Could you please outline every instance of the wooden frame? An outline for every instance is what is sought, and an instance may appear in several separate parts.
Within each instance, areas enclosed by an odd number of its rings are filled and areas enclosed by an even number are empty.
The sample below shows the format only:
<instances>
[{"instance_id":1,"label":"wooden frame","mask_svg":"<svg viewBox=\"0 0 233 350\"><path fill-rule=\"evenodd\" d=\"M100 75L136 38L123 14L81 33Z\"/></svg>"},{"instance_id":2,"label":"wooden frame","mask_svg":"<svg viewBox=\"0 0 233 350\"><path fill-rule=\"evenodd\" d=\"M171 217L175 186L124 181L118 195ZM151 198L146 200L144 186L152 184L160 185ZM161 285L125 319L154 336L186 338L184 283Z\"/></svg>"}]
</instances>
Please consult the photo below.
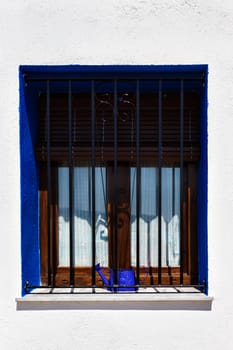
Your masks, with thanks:
<instances>
[{"instance_id":1,"label":"wooden frame","mask_svg":"<svg viewBox=\"0 0 233 350\"><path fill-rule=\"evenodd\" d=\"M184 187L183 214L182 245L183 259L183 284L197 284L197 202L196 198L197 194L197 166L191 163L186 165L184 169ZM52 170L53 179L51 212L52 228L52 264L51 268L53 284L59 286L65 286L69 285L69 267L58 267L58 200L57 177L58 167L53 165ZM48 255L47 246L48 242L47 225L47 200L46 177L46 166L42 162L40 172L41 183L40 190L40 228L41 274L41 281L43 285L47 285L48 277L47 279L48 267L47 259ZM91 286L92 280L92 271L91 267L75 267L75 285L87 285ZM162 284L180 284L180 271L179 267L162 267ZM143 285L158 283L158 267L140 267L140 280ZM130 268L130 236L125 240L124 236L118 240L118 244L124 251L128 251L128 254L122 254L122 256L126 256L126 260L119 260L120 264L120 268ZM109 264L112 265L111 254L113 247L113 241L112 239L113 229L110 223L109 230ZM96 273L96 281L97 285L101 285L101 280ZM108 269L104 269L104 272L108 278L109 274ZM112 209L109 201L108 208L108 212ZM127 209L130 216L129 209Z\"/></svg>"}]
</instances>

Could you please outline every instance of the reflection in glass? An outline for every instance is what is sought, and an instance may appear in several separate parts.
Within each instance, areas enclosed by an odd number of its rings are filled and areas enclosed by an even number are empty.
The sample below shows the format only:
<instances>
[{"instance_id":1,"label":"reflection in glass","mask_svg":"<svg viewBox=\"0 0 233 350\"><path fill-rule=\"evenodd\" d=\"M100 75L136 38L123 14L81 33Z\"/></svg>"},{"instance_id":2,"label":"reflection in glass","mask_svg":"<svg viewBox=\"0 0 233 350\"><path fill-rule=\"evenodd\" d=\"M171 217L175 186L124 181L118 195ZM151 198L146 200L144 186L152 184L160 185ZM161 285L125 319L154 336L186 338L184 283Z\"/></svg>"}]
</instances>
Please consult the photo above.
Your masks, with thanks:
<instances>
[{"instance_id":1,"label":"reflection in glass","mask_svg":"<svg viewBox=\"0 0 233 350\"><path fill-rule=\"evenodd\" d=\"M75 266L92 266L92 218L91 177L91 167L75 167L73 175L74 175L74 235L75 257ZM107 226L106 203L106 168L96 168L95 172L96 184L96 216L95 214L96 220L95 224L96 230L96 263L100 263L103 267L108 265L108 233ZM67 167L62 167L58 169L58 208L59 254L59 266L69 266L69 258L70 254L69 249L69 171Z\"/></svg>"},{"instance_id":2,"label":"reflection in glass","mask_svg":"<svg viewBox=\"0 0 233 350\"><path fill-rule=\"evenodd\" d=\"M161 168L162 177L161 190L161 214L162 262L162 266L179 266L179 255L180 249L179 245L180 239L180 172L179 168ZM150 167L141 167L141 199L139 223L140 261L140 266L158 266L158 214L157 201L158 195L156 186L158 177L158 168ZM136 266L136 179L136 168L131 168L131 262L132 266Z\"/></svg>"}]
</instances>

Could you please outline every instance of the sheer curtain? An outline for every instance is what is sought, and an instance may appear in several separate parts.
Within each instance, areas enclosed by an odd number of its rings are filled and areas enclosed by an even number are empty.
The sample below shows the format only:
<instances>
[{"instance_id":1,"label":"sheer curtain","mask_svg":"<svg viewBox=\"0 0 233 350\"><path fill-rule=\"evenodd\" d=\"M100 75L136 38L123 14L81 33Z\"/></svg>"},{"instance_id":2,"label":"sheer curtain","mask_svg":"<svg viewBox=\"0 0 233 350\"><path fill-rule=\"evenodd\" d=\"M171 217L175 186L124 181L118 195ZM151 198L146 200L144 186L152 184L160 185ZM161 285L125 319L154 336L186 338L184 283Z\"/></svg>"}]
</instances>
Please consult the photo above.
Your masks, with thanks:
<instances>
[{"instance_id":1,"label":"sheer curtain","mask_svg":"<svg viewBox=\"0 0 233 350\"><path fill-rule=\"evenodd\" d=\"M161 186L162 195L161 208L162 212L161 223L162 253L162 266L179 266L180 218L180 173L179 168L162 168L162 182ZM91 167L74 167L74 236L75 258L75 266L92 266L92 228ZM151 167L141 167L141 202L139 222L140 234L140 266L158 266L158 225L157 190L156 186L158 177L158 169ZM95 172L96 184L95 182L96 192L95 234L96 246L96 263L100 263L103 266L108 266L108 240L107 215L106 168L96 168ZM59 237L59 266L69 266L69 191L69 169L65 167L58 168L58 215ZM131 265L136 266L136 168L131 168Z\"/></svg>"},{"instance_id":2,"label":"sheer curtain","mask_svg":"<svg viewBox=\"0 0 233 350\"><path fill-rule=\"evenodd\" d=\"M92 200L91 195L92 191L91 176L91 167L75 167L73 175L74 181L74 238L75 260L75 266L92 266ZM108 233L107 226L106 203L106 168L96 168L95 172L96 184L95 182L96 192L96 211L95 215L96 219L95 225L96 255L96 262L104 266L108 266ZM69 258L70 254L69 247L69 230L70 226L69 221L69 170L66 166L58 169L58 216L59 238L59 266L69 266Z\"/></svg>"},{"instance_id":3,"label":"sheer curtain","mask_svg":"<svg viewBox=\"0 0 233 350\"><path fill-rule=\"evenodd\" d=\"M180 199L179 195L180 189L180 173L179 168L162 168L162 182L161 186L162 196L161 207L162 215L161 219L162 257L162 266L179 266L179 252L180 230L179 226L180 208ZM156 187L158 175L158 169L150 167L141 167L141 202L139 222L140 260L140 266L158 266L158 224L157 191ZM131 168L131 265L136 266L136 168Z\"/></svg>"},{"instance_id":4,"label":"sheer curtain","mask_svg":"<svg viewBox=\"0 0 233 350\"><path fill-rule=\"evenodd\" d=\"M59 242L59 266L69 266L69 172L68 168L59 168L58 171L58 220Z\"/></svg>"}]
</instances>

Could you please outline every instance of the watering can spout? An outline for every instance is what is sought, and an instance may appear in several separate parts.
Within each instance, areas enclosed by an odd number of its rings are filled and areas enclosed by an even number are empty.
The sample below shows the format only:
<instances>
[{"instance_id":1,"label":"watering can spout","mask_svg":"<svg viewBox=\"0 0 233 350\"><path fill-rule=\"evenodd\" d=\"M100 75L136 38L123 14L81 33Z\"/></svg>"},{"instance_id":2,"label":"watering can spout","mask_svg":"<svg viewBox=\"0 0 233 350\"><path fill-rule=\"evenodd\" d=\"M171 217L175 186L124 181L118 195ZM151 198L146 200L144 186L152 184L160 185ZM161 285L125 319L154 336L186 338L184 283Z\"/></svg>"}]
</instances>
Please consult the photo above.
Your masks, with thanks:
<instances>
[{"instance_id":1,"label":"watering can spout","mask_svg":"<svg viewBox=\"0 0 233 350\"><path fill-rule=\"evenodd\" d=\"M95 267L95 268L102 280L104 284L108 286L109 284L109 282L106 277L102 271L100 267L100 264L97 264Z\"/></svg>"}]
</instances>

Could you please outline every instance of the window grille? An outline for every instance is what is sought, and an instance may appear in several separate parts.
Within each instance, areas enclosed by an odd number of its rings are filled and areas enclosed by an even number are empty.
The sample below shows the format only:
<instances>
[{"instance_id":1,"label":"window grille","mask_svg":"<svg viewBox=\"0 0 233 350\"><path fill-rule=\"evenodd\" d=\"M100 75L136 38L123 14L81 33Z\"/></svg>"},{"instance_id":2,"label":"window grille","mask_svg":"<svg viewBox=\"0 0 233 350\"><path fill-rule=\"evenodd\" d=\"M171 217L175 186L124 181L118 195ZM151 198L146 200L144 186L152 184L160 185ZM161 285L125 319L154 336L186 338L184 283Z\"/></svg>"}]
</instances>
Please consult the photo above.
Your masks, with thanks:
<instances>
[{"instance_id":1,"label":"window grille","mask_svg":"<svg viewBox=\"0 0 233 350\"><path fill-rule=\"evenodd\" d=\"M149 73L114 72L89 74L84 72L80 74L49 74L44 76L33 74L24 77L28 86L37 84L40 88L39 100L39 128L35 151L40 170L41 234L41 285L37 287L90 289L93 293L100 289L116 292L123 291L127 292L138 291L143 287L145 292L152 287L156 292L160 286L179 288L185 286L191 286L203 291L205 287L203 283L198 283L197 258L197 222L196 207L197 167L200 155L200 122L202 89L205 78L202 72L168 73ZM168 235L164 240L164 205L168 190L163 190L166 176L169 176L173 216L176 207L179 219L176 244L178 248L178 259L171 267ZM82 251L76 246L81 228L74 222L77 215L77 199L83 186L87 189L86 210L89 214L87 221L89 222L88 262L82 264L76 255ZM140 222L146 201L146 181L150 181L148 173L154 173L154 186L151 190L154 194L154 212L150 216L157 219L152 229L158 233L150 241L142 238L142 226ZM108 251L103 259L103 273L110 284L102 283L97 272L97 258L100 254L96 238L99 206L99 197L105 210L104 226L107 231L107 238ZM59 269L59 260L61 260L58 219L63 204L67 209L66 216L66 229L68 235L66 241L66 263ZM119 273L122 269L134 271L135 281L129 285L119 283ZM66 206L61 198L62 187L65 183ZM25 287L28 291L35 287L30 285L30 280ZM127 232L121 232L121 226L127 225ZM142 251L142 244L147 245L145 256ZM124 220L128 216L130 221L126 225ZM82 178L81 185L77 186L77 181ZM112 280L109 275L109 267L112 272ZM127 188L125 196L124 183ZM151 250L154 255L149 257Z\"/></svg>"}]
</instances>

